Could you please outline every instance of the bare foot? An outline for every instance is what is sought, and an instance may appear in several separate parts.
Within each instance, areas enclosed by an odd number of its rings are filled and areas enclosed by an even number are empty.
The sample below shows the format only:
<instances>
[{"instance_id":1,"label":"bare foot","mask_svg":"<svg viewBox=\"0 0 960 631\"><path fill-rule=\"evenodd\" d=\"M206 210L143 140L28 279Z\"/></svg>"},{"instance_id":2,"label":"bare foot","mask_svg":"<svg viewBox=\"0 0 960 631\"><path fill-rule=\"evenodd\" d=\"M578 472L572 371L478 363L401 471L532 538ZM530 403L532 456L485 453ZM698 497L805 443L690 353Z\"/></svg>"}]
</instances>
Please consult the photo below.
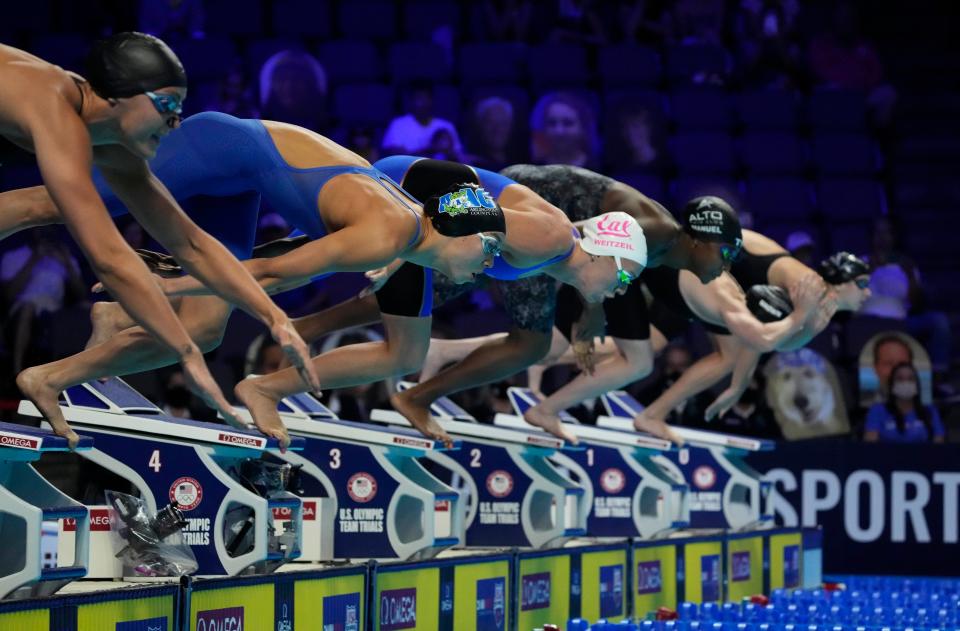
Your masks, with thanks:
<instances>
[{"instance_id":1,"label":"bare foot","mask_svg":"<svg viewBox=\"0 0 960 631\"><path fill-rule=\"evenodd\" d=\"M399 412L421 433L431 439L443 442L447 448L453 448L453 440L430 414L429 405L424 405L416 401L408 394L411 390L391 396L391 402L394 408Z\"/></svg>"},{"instance_id":2,"label":"bare foot","mask_svg":"<svg viewBox=\"0 0 960 631\"><path fill-rule=\"evenodd\" d=\"M120 319L123 314L123 308L117 303L103 302L95 302L91 305L90 318L92 326L92 333L85 347L87 350L106 341L121 331Z\"/></svg>"},{"instance_id":3,"label":"bare foot","mask_svg":"<svg viewBox=\"0 0 960 631\"><path fill-rule=\"evenodd\" d=\"M633 423L636 430L648 433L654 436L668 440L680 446L684 445L684 440L679 436L673 432L669 425L661 419L651 419L640 414L635 417Z\"/></svg>"},{"instance_id":4,"label":"bare foot","mask_svg":"<svg viewBox=\"0 0 960 631\"><path fill-rule=\"evenodd\" d=\"M256 379L246 379L237 384L235 388L235 395L249 410L256 426L262 433L279 441L281 450L285 451L290 443L289 435L277 411L277 400L266 393L256 384Z\"/></svg>"},{"instance_id":5,"label":"bare foot","mask_svg":"<svg viewBox=\"0 0 960 631\"><path fill-rule=\"evenodd\" d=\"M58 400L59 391L52 387L43 372L42 366L27 368L17 376L16 382L23 395L35 405L52 428L54 433L68 440L70 449L74 450L79 441L79 436L71 429L63 415Z\"/></svg>"},{"instance_id":6,"label":"bare foot","mask_svg":"<svg viewBox=\"0 0 960 631\"><path fill-rule=\"evenodd\" d=\"M535 406L528 409L523 415L526 422L534 426L538 427L572 445L576 445L580 442L573 432L562 421L558 415L547 412L541 409L541 406Z\"/></svg>"}]
</instances>

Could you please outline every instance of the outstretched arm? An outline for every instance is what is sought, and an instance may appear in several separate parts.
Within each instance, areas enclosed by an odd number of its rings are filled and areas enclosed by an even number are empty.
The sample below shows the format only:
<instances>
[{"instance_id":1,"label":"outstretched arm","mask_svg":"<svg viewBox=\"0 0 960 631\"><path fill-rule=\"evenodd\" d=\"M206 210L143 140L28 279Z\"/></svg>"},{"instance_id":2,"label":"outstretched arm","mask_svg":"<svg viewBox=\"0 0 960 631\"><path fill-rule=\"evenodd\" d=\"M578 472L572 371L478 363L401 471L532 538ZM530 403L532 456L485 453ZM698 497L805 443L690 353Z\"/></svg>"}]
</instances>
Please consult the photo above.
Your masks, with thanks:
<instances>
[{"instance_id":1,"label":"outstretched arm","mask_svg":"<svg viewBox=\"0 0 960 631\"><path fill-rule=\"evenodd\" d=\"M778 350L785 351L797 350L807 344L827 327L838 309L837 294L831 290L825 295L816 309L816 313L811 316L800 330L785 341L778 345Z\"/></svg>"},{"instance_id":2,"label":"outstretched arm","mask_svg":"<svg viewBox=\"0 0 960 631\"><path fill-rule=\"evenodd\" d=\"M665 419L673 409L683 402L711 387L728 374L733 368L740 345L732 336L712 336L718 349L713 353L702 358L684 371L681 377L643 411L640 416L660 420Z\"/></svg>"},{"instance_id":3,"label":"outstretched arm","mask_svg":"<svg viewBox=\"0 0 960 631\"><path fill-rule=\"evenodd\" d=\"M815 312L824 288L818 276L810 275L801 280L792 292L794 311L787 317L777 322L761 323L748 309L739 289L732 280L725 275L716 281L721 283L718 293L720 301L720 310L726 328L757 352L769 352L777 349L796 335L806 324L810 316Z\"/></svg>"},{"instance_id":4,"label":"outstretched arm","mask_svg":"<svg viewBox=\"0 0 960 631\"><path fill-rule=\"evenodd\" d=\"M21 192L15 197L34 206L47 206L46 198L59 210L64 222L102 283L133 318L149 332L173 349L179 357L200 353L183 328L166 299L157 287L146 266L123 239L110 217L91 180L92 154L89 135L73 111L69 110L58 115L45 117L31 129L39 167L47 189L36 188Z\"/></svg>"},{"instance_id":5,"label":"outstretched arm","mask_svg":"<svg viewBox=\"0 0 960 631\"><path fill-rule=\"evenodd\" d=\"M51 199L59 209L63 220L98 277L133 319L173 351L180 362L192 390L227 418L236 418L236 413L226 401L209 372L197 345L192 341L170 305L153 280L146 266L123 239L107 212L91 180L92 160L91 141L88 132L73 110L64 102L51 103L45 111L24 116L25 123L31 134L40 170Z\"/></svg>"},{"instance_id":6,"label":"outstretched arm","mask_svg":"<svg viewBox=\"0 0 960 631\"><path fill-rule=\"evenodd\" d=\"M537 407L541 413L552 416L558 415L561 411L584 401L643 378L651 372L653 364L653 350L649 340L636 340L613 338L617 351L596 364L592 373L582 372L540 403Z\"/></svg>"},{"instance_id":7,"label":"outstretched arm","mask_svg":"<svg viewBox=\"0 0 960 631\"><path fill-rule=\"evenodd\" d=\"M729 409L735 405L749 385L761 355L749 347L742 347L738 353L734 365L730 386L714 400L705 412L705 420L709 421L718 415L722 417Z\"/></svg>"},{"instance_id":8,"label":"outstretched arm","mask_svg":"<svg viewBox=\"0 0 960 631\"><path fill-rule=\"evenodd\" d=\"M294 329L287 315L277 307L251 277L236 258L222 244L196 225L183 211L163 184L150 172L146 162L128 155L123 168L101 167L104 178L120 199L148 232L170 251L182 266L222 298L240 307L267 325L272 335L292 363L300 372L306 383L315 389L319 389L319 383L309 361L309 349Z\"/></svg>"},{"instance_id":9,"label":"outstretched arm","mask_svg":"<svg viewBox=\"0 0 960 631\"><path fill-rule=\"evenodd\" d=\"M316 276L331 273L349 271L365 271L384 266L392 261L403 246L389 228L376 222L365 222L364 224L349 226L275 257L250 259L243 264L264 289L273 292L287 290L307 283ZM209 294L210 290L195 278L187 277L166 280L163 285L168 296Z\"/></svg>"}]
</instances>

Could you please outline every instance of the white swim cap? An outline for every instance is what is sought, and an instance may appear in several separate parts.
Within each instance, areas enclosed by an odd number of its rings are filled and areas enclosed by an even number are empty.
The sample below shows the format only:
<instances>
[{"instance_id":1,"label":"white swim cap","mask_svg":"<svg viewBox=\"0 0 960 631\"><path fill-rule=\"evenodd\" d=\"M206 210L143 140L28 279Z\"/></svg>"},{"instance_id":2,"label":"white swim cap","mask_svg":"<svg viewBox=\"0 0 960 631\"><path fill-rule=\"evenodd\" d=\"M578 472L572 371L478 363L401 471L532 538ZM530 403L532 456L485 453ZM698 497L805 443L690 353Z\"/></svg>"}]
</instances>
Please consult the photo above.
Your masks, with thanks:
<instances>
[{"instance_id":1,"label":"white swim cap","mask_svg":"<svg viewBox=\"0 0 960 631\"><path fill-rule=\"evenodd\" d=\"M647 248L645 236L641 227L633 217L624 212L609 212L590 219L583 226L583 237L580 241L580 245L584 251L590 254L602 256L612 256L618 260L624 258L635 262L645 267L647 263Z\"/></svg>"}]
</instances>

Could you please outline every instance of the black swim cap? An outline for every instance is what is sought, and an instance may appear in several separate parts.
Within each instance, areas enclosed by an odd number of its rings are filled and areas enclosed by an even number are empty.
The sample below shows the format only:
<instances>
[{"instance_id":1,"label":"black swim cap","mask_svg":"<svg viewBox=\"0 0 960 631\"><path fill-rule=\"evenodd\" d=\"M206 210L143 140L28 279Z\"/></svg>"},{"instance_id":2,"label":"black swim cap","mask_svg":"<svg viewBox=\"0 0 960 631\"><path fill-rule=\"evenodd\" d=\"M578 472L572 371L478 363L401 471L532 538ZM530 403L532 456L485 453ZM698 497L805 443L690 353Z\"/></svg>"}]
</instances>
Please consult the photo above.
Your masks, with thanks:
<instances>
[{"instance_id":1,"label":"black swim cap","mask_svg":"<svg viewBox=\"0 0 960 631\"><path fill-rule=\"evenodd\" d=\"M87 57L85 67L85 77L98 95L104 98L126 98L165 87L187 87L186 73L179 59L165 43L154 36L137 32L122 32L95 43Z\"/></svg>"},{"instance_id":2,"label":"black swim cap","mask_svg":"<svg viewBox=\"0 0 960 631\"><path fill-rule=\"evenodd\" d=\"M779 286L769 285L754 285L746 293L746 304L753 315L761 322L766 323L780 321L792 313L793 306L788 292Z\"/></svg>"},{"instance_id":3,"label":"black swim cap","mask_svg":"<svg viewBox=\"0 0 960 631\"><path fill-rule=\"evenodd\" d=\"M487 191L474 183L463 183L454 185L436 195L429 197L424 204L424 213L430 219L433 226L439 233L449 237L457 237L486 232L506 232L505 219L503 210Z\"/></svg>"},{"instance_id":4,"label":"black swim cap","mask_svg":"<svg viewBox=\"0 0 960 631\"><path fill-rule=\"evenodd\" d=\"M704 196L692 199L685 206L683 212L683 223L685 231L694 238L701 241L717 242L729 245L739 250L742 246L742 231L737 212L723 199L713 196Z\"/></svg>"},{"instance_id":5,"label":"black swim cap","mask_svg":"<svg viewBox=\"0 0 960 631\"><path fill-rule=\"evenodd\" d=\"M854 255L847 252L839 252L823 260L820 264L818 271L822 278L831 285L837 285L852 281L861 276L869 275L870 271L866 262Z\"/></svg>"}]
</instances>

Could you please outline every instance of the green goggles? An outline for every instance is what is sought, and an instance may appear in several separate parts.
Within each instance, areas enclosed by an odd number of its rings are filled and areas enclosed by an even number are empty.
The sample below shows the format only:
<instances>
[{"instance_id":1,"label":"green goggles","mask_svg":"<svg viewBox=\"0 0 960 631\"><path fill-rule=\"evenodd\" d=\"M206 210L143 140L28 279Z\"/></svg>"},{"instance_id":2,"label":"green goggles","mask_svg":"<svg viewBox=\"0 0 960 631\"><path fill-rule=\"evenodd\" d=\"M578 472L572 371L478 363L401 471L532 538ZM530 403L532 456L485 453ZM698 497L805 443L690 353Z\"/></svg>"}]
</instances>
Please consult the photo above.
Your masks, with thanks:
<instances>
[{"instance_id":1,"label":"green goggles","mask_svg":"<svg viewBox=\"0 0 960 631\"><path fill-rule=\"evenodd\" d=\"M622 268L621 260L617 256L615 260L617 267L617 275L618 289L624 289L630 286L630 285L636 278L634 275Z\"/></svg>"},{"instance_id":2,"label":"green goggles","mask_svg":"<svg viewBox=\"0 0 960 631\"><path fill-rule=\"evenodd\" d=\"M724 263L731 264L737 260L740 254L742 248L738 246L721 245L720 250L721 256Z\"/></svg>"}]
</instances>

